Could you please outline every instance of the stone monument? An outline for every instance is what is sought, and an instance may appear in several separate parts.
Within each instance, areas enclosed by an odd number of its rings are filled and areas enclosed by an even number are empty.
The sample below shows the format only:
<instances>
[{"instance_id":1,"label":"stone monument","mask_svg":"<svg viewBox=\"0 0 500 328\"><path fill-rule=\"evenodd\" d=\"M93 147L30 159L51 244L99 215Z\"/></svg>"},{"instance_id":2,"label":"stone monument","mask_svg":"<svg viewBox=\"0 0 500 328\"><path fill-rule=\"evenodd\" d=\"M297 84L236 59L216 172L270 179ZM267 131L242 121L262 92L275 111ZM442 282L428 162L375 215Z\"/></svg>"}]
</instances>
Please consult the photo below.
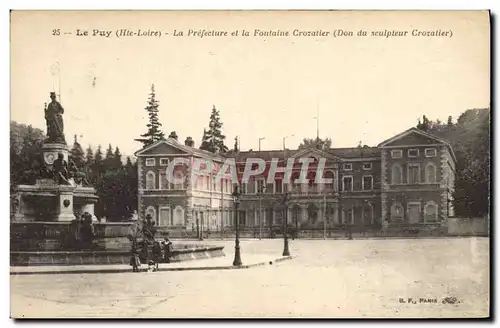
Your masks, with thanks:
<instances>
[{"instance_id":1,"label":"stone monument","mask_svg":"<svg viewBox=\"0 0 500 328\"><path fill-rule=\"evenodd\" d=\"M44 141L42 148L43 154L43 164L38 176L34 185L18 185L12 198L15 204L11 206L13 210L12 220L16 222L68 222L80 217L85 213L89 213L95 221L94 205L97 201L96 190L88 185L83 173L71 161L68 166L69 156L69 148L66 143L64 132L64 125L63 118L64 110L61 104L57 101L55 93L50 93L51 102L44 108L47 131L47 137Z\"/></svg>"}]
</instances>

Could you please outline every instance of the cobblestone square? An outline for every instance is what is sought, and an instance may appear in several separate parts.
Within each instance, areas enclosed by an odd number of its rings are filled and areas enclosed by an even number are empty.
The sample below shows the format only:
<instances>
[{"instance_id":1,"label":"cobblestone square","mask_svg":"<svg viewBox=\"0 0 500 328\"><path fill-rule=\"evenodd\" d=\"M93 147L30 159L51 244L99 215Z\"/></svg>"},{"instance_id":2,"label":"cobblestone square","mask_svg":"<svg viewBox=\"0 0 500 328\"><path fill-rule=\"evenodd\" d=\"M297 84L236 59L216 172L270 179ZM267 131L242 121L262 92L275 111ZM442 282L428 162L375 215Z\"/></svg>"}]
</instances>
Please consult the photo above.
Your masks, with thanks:
<instances>
[{"instance_id":1,"label":"cobblestone square","mask_svg":"<svg viewBox=\"0 0 500 328\"><path fill-rule=\"evenodd\" d=\"M143 317L167 318L190 317L337 317L488 317L489 303L489 242L487 238L459 238L435 239L313 240L300 240L290 241L291 252L295 259L263 267L239 270L101 274L69 274L22 276L11 276L11 312L13 317L120 317L124 318ZM266 254L280 256L283 248L283 240L242 240L241 245L243 264L246 254ZM232 262L234 241L204 240L203 244L224 244L228 263ZM456 298L455 304L443 303L445 297Z\"/></svg>"}]
</instances>

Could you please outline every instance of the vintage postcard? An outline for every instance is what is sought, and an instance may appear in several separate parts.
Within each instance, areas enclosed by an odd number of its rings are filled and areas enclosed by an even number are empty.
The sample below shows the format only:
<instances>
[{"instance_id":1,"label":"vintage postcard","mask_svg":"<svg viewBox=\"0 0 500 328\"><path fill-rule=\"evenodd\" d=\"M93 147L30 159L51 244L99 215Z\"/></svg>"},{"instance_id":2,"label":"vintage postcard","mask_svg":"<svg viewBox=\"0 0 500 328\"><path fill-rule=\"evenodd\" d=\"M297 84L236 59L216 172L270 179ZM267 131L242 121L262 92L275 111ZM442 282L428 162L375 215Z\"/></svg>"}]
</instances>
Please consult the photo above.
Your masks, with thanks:
<instances>
[{"instance_id":1,"label":"vintage postcard","mask_svg":"<svg viewBox=\"0 0 500 328\"><path fill-rule=\"evenodd\" d=\"M490 314L490 11L11 11L10 232L10 312L12 318L489 318Z\"/></svg>"}]
</instances>

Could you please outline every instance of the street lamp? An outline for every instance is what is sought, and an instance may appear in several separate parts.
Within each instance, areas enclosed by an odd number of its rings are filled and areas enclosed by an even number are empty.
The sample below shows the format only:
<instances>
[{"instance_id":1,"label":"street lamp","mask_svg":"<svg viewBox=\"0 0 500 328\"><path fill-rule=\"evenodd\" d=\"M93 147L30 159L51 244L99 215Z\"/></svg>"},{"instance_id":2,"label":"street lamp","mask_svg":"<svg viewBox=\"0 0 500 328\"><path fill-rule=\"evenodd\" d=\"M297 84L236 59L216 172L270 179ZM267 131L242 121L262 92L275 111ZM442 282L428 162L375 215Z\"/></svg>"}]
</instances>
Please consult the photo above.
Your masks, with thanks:
<instances>
[{"instance_id":1,"label":"street lamp","mask_svg":"<svg viewBox=\"0 0 500 328\"><path fill-rule=\"evenodd\" d=\"M284 196L284 198L283 203L285 208L284 223L284 245L283 256L290 256L289 246L288 241L287 228L288 214L289 196L287 191Z\"/></svg>"},{"instance_id":2,"label":"street lamp","mask_svg":"<svg viewBox=\"0 0 500 328\"><path fill-rule=\"evenodd\" d=\"M233 194L232 193L235 212L235 225L236 229L235 246L235 255L233 263L233 266L241 266L242 264L240 252L239 239L239 218L238 211L240 200L240 194L238 190L238 185L236 185Z\"/></svg>"},{"instance_id":3,"label":"street lamp","mask_svg":"<svg viewBox=\"0 0 500 328\"><path fill-rule=\"evenodd\" d=\"M258 191L259 199L259 240L263 239L262 238L262 194L266 192L266 188L265 184L263 184L259 187Z\"/></svg>"}]
</instances>

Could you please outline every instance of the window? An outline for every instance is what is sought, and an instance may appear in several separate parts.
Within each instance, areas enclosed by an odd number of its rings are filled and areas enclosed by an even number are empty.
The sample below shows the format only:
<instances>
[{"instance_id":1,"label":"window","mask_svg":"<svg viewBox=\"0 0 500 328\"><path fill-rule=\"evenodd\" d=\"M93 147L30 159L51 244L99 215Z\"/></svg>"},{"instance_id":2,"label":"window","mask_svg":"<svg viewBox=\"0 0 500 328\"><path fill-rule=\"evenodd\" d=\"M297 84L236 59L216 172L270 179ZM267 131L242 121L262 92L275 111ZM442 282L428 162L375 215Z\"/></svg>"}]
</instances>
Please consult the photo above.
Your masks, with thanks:
<instances>
[{"instance_id":1,"label":"window","mask_svg":"<svg viewBox=\"0 0 500 328\"><path fill-rule=\"evenodd\" d=\"M274 193L283 193L283 184L281 179L275 179L274 188Z\"/></svg>"},{"instance_id":2,"label":"window","mask_svg":"<svg viewBox=\"0 0 500 328\"><path fill-rule=\"evenodd\" d=\"M348 171L352 170L352 164L343 164L343 169Z\"/></svg>"},{"instance_id":3,"label":"window","mask_svg":"<svg viewBox=\"0 0 500 328\"><path fill-rule=\"evenodd\" d=\"M363 170L371 170L372 168L372 163L363 163Z\"/></svg>"},{"instance_id":4,"label":"window","mask_svg":"<svg viewBox=\"0 0 500 328\"><path fill-rule=\"evenodd\" d=\"M331 179L331 182L329 182L325 184L325 188L329 191L333 191L334 190L335 178L334 172L330 170L329 170L325 173L324 178L325 179Z\"/></svg>"},{"instance_id":5,"label":"window","mask_svg":"<svg viewBox=\"0 0 500 328\"><path fill-rule=\"evenodd\" d=\"M156 219L156 210L154 206L149 206L146 210L145 212L146 216L150 215L153 222L158 223Z\"/></svg>"},{"instance_id":6,"label":"window","mask_svg":"<svg viewBox=\"0 0 500 328\"><path fill-rule=\"evenodd\" d=\"M245 226L246 224L246 211L244 211L240 210L239 212L238 210L238 221L240 222L238 222L240 226Z\"/></svg>"},{"instance_id":7,"label":"window","mask_svg":"<svg viewBox=\"0 0 500 328\"><path fill-rule=\"evenodd\" d=\"M171 224L171 214L170 207L160 207L159 212L159 226L170 226Z\"/></svg>"},{"instance_id":8,"label":"window","mask_svg":"<svg viewBox=\"0 0 500 328\"><path fill-rule=\"evenodd\" d=\"M424 210L424 222L437 222L438 214L438 206L432 201L426 203Z\"/></svg>"},{"instance_id":9,"label":"window","mask_svg":"<svg viewBox=\"0 0 500 328\"><path fill-rule=\"evenodd\" d=\"M255 181L256 187L255 192L258 193L264 193L266 190L265 184L263 179L258 179L256 180Z\"/></svg>"},{"instance_id":10,"label":"window","mask_svg":"<svg viewBox=\"0 0 500 328\"><path fill-rule=\"evenodd\" d=\"M344 176L342 182L342 190L345 191L352 191L353 189L353 177L351 176Z\"/></svg>"},{"instance_id":11,"label":"window","mask_svg":"<svg viewBox=\"0 0 500 328\"><path fill-rule=\"evenodd\" d=\"M347 209L343 209L342 212L343 220L342 220L344 224L348 224L350 225L354 224L354 210L353 208L349 208Z\"/></svg>"},{"instance_id":12,"label":"window","mask_svg":"<svg viewBox=\"0 0 500 328\"><path fill-rule=\"evenodd\" d=\"M436 166L432 163L428 163L426 167L426 182L430 184L435 183L436 183Z\"/></svg>"},{"instance_id":13,"label":"window","mask_svg":"<svg viewBox=\"0 0 500 328\"><path fill-rule=\"evenodd\" d=\"M160 166L167 166L169 162L169 159L167 158L160 158Z\"/></svg>"},{"instance_id":14,"label":"window","mask_svg":"<svg viewBox=\"0 0 500 328\"><path fill-rule=\"evenodd\" d=\"M363 221L365 225L373 224L374 222L374 215L373 206L370 204L365 204L367 205L363 206Z\"/></svg>"},{"instance_id":15,"label":"window","mask_svg":"<svg viewBox=\"0 0 500 328\"><path fill-rule=\"evenodd\" d=\"M363 190L372 190L373 188L373 178L370 174L370 176L363 176L362 184Z\"/></svg>"},{"instance_id":16,"label":"window","mask_svg":"<svg viewBox=\"0 0 500 328\"><path fill-rule=\"evenodd\" d=\"M409 202L407 205L407 217L408 223L413 224L422 222L421 221L421 206L420 202Z\"/></svg>"},{"instance_id":17,"label":"window","mask_svg":"<svg viewBox=\"0 0 500 328\"><path fill-rule=\"evenodd\" d=\"M153 158L147 158L145 164L146 162L146 166L155 166L155 159Z\"/></svg>"},{"instance_id":18,"label":"window","mask_svg":"<svg viewBox=\"0 0 500 328\"><path fill-rule=\"evenodd\" d=\"M419 164L408 164L408 184L418 184L420 181L420 168Z\"/></svg>"},{"instance_id":19,"label":"window","mask_svg":"<svg viewBox=\"0 0 500 328\"><path fill-rule=\"evenodd\" d=\"M155 176L154 172L150 171L146 173L146 189L155 189Z\"/></svg>"},{"instance_id":20,"label":"window","mask_svg":"<svg viewBox=\"0 0 500 328\"><path fill-rule=\"evenodd\" d=\"M402 158L402 150L391 150L391 157L394 158Z\"/></svg>"},{"instance_id":21,"label":"window","mask_svg":"<svg viewBox=\"0 0 500 328\"><path fill-rule=\"evenodd\" d=\"M418 157L419 155L419 150L417 149L409 149L408 152L408 157L413 158Z\"/></svg>"},{"instance_id":22,"label":"window","mask_svg":"<svg viewBox=\"0 0 500 328\"><path fill-rule=\"evenodd\" d=\"M390 213L391 221L395 222L402 221L403 221L404 217L404 210L402 206L398 203L396 203L391 206Z\"/></svg>"},{"instance_id":23,"label":"window","mask_svg":"<svg viewBox=\"0 0 500 328\"><path fill-rule=\"evenodd\" d=\"M180 206L176 206L174 210L173 219L173 225L176 226L183 226L185 222L184 217L184 209Z\"/></svg>"},{"instance_id":24,"label":"window","mask_svg":"<svg viewBox=\"0 0 500 328\"><path fill-rule=\"evenodd\" d=\"M434 148L426 148L425 151L425 156L428 157L436 157L437 155L437 150Z\"/></svg>"},{"instance_id":25,"label":"window","mask_svg":"<svg viewBox=\"0 0 500 328\"><path fill-rule=\"evenodd\" d=\"M169 181L167 180L167 176L166 172L162 171L160 171L159 174L159 189L170 189L169 186Z\"/></svg>"},{"instance_id":26,"label":"window","mask_svg":"<svg viewBox=\"0 0 500 328\"><path fill-rule=\"evenodd\" d=\"M174 172L174 182L173 180L174 185L174 189L179 190L183 189L184 187L184 176L182 172L183 171L178 170Z\"/></svg>"},{"instance_id":27,"label":"window","mask_svg":"<svg viewBox=\"0 0 500 328\"><path fill-rule=\"evenodd\" d=\"M392 184L402 184L402 179L403 181L402 175L403 171L401 165L397 164L394 164L392 167Z\"/></svg>"}]
</instances>

